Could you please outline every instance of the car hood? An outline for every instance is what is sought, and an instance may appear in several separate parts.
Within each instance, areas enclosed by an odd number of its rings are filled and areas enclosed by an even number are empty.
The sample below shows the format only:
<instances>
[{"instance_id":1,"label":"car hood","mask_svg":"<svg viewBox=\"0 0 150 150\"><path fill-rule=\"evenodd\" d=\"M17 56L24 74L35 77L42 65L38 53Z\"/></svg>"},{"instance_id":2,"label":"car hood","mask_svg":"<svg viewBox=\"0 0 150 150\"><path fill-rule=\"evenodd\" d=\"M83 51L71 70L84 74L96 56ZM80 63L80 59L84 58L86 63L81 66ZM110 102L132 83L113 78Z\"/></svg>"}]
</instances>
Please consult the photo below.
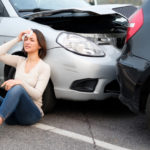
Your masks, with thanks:
<instances>
[{"instance_id":1,"label":"car hood","mask_svg":"<svg viewBox=\"0 0 150 150\"><path fill-rule=\"evenodd\" d=\"M29 17L30 21L31 20L38 17L46 16L50 16L58 14L60 14L69 12L73 13L72 16L75 13L87 13L93 15L93 14L102 15L112 15L117 13L126 18L128 18L138 9L134 6L129 4L106 4L104 5L99 5L91 6L84 8L72 8L66 9L52 10L44 11L33 13L28 14L23 16L24 17Z\"/></svg>"},{"instance_id":2,"label":"car hood","mask_svg":"<svg viewBox=\"0 0 150 150\"><path fill-rule=\"evenodd\" d=\"M26 19L37 23L48 26L56 31L62 32L63 31L75 33L79 34L88 38L96 43L98 43L104 40L107 44L111 41L109 39L107 43L105 39L111 38L113 42L113 45L118 45L116 40L113 40L119 38L122 42L116 47L122 47L126 34L128 23L128 19L133 13L137 8L131 5L119 5L114 4L116 5L103 5L91 6L84 8L71 8L67 9L43 11L29 14L23 17Z\"/></svg>"},{"instance_id":3,"label":"car hood","mask_svg":"<svg viewBox=\"0 0 150 150\"><path fill-rule=\"evenodd\" d=\"M112 34L125 33L127 28L128 21L127 20L136 9L137 8L131 5L120 5L114 4L116 5L103 5L91 6L84 8L71 8L67 9L43 11L29 14L24 16L24 18L28 19L41 24L47 25L51 27L56 30L61 30L70 32L81 33L91 33Z\"/></svg>"}]
</instances>

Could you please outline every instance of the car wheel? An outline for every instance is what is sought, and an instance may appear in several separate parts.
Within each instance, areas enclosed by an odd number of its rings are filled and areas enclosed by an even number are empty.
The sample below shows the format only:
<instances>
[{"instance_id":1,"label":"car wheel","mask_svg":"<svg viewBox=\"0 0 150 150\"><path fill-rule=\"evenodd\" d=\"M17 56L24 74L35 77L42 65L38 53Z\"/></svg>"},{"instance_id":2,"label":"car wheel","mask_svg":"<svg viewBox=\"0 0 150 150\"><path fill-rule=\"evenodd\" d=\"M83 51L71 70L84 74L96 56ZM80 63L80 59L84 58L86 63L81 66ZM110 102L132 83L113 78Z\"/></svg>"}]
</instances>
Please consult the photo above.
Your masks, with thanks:
<instances>
[{"instance_id":1,"label":"car wheel","mask_svg":"<svg viewBox=\"0 0 150 150\"><path fill-rule=\"evenodd\" d=\"M14 77L16 70L15 68L7 65L5 65L4 70L4 79L5 81L10 79L14 79Z\"/></svg>"},{"instance_id":2,"label":"car wheel","mask_svg":"<svg viewBox=\"0 0 150 150\"><path fill-rule=\"evenodd\" d=\"M148 125L150 128L150 94L149 94L147 99L146 108L146 116L148 121Z\"/></svg>"},{"instance_id":3,"label":"car wheel","mask_svg":"<svg viewBox=\"0 0 150 150\"><path fill-rule=\"evenodd\" d=\"M54 108L56 104L56 100L55 96L52 82L50 81L47 86L43 94L43 100L42 98L43 104L42 108L44 113L46 114L52 111ZM5 65L4 70L4 75L5 81L10 79L14 79L14 77L16 70L15 68L7 65Z\"/></svg>"},{"instance_id":4,"label":"car wheel","mask_svg":"<svg viewBox=\"0 0 150 150\"><path fill-rule=\"evenodd\" d=\"M51 112L51 110L52 112L56 104L56 100L54 92L53 84L52 84L51 80L50 80L44 92L43 97L43 104L42 108L44 113L46 114Z\"/></svg>"}]
</instances>

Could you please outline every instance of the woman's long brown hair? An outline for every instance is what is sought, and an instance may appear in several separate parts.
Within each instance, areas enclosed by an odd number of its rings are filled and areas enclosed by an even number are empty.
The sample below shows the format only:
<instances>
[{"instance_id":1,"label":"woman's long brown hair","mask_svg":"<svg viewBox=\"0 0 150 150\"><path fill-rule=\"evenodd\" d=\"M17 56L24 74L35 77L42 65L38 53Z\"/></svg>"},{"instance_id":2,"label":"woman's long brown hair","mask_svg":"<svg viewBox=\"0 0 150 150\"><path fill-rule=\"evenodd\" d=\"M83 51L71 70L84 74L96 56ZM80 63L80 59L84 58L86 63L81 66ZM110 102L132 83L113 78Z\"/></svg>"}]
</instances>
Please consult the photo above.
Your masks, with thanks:
<instances>
[{"instance_id":1,"label":"woman's long brown hair","mask_svg":"<svg viewBox=\"0 0 150 150\"><path fill-rule=\"evenodd\" d=\"M46 41L44 36L42 32L36 29L31 29L36 35L38 43L39 44L41 48L39 49L39 53L38 53L40 58L42 59L46 56L47 52ZM23 50L26 56L27 56L27 54L24 49L23 47Z\"/></svg>"}]
</instances>

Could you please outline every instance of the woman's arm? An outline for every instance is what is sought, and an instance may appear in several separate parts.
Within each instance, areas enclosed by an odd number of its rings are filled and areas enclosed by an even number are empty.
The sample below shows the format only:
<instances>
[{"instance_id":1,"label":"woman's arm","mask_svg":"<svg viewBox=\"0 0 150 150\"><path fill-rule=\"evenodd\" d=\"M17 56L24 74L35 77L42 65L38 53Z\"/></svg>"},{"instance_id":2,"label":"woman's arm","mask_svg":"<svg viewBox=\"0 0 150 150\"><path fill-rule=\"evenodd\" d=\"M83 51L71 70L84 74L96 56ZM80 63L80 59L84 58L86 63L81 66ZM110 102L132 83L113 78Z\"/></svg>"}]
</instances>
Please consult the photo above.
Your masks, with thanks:
<instances>
[{"instance_id":1,"label":"woman's arm","mask_svg":"<svg viewBox=\"0 0 150 150\"><path fill-rule=\"evenodd\" d=\"M15 38L10 41L9 41L6 43L0 46L0 61L1 61L6 64L11 66L16 67L18 60L20 57L21 56L17 56L13 55L7 53L12 47L20 41L17 36L16 38Z\"/></svg>"},{"instance_id":2,"label":"woman's arm","mask_svg":"<svg viewBox=\"0 0 150 150\"><path fill-rule=\"evenodd\" d=\"M7 53L14 45L21 41L22 41L22 36L23 38L24 34L27 34L31 32L30 30L27 30L22 32L18 35L19 36L15 38L10 41L9 41L6 43L0 46L0 61L1 61L6 64L11 66L16 67L17 64L19 60L19 58L21 58L20 56L12 55Z\"/></svg>"}]
</instances>

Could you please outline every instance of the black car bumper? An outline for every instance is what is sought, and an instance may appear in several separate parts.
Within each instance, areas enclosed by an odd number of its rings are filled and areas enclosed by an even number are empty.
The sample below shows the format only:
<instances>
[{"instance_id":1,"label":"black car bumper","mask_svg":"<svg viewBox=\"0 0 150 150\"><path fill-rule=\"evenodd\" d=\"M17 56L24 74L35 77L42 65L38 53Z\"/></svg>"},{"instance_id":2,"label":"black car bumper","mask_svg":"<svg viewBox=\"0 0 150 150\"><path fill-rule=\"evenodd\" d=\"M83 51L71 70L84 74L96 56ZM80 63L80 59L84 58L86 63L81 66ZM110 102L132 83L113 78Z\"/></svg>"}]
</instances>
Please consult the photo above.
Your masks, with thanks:
<instances>
[{"instance_id":1,"label":"black car bumper","mask_svg":"<svg viewBox=\"0 0 150 150\"><path fill-rule=\"evenodd\" d=\"M140 99L139 90L137 87L136 76L137 78L136 70L131 67L132 66L127 66L120 61L118 61L117 68L118 69L117 76L119 81L120 87L120 93L119 97L121 102L127 106L132 112L137 113L139 112Z\"/></svg>"}]
</instances>

